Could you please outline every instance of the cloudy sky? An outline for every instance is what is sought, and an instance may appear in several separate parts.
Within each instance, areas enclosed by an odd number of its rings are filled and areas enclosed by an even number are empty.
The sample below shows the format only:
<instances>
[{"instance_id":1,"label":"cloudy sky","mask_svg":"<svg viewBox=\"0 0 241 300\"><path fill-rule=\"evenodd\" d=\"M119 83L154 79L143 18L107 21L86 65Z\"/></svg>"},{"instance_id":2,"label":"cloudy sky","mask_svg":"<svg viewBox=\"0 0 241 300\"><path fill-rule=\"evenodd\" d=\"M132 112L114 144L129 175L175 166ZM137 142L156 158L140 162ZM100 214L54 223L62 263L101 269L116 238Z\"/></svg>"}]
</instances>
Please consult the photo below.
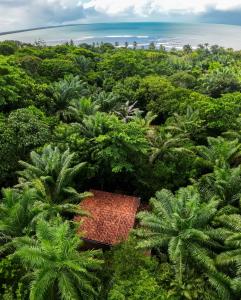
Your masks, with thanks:
<instances>
[{"instance_id":1,"label":"cloudy sky","mask_svg":"<svg viewBox=\"0 0 241 300\"><path fill-rule=\"evenodd\" d=\"M0 32L25 28L43 26L77 23L125 21L153 21L196 22L196 21L235 24L241 25L241 0L0 0Z\"/></svg>"}]
</instances>

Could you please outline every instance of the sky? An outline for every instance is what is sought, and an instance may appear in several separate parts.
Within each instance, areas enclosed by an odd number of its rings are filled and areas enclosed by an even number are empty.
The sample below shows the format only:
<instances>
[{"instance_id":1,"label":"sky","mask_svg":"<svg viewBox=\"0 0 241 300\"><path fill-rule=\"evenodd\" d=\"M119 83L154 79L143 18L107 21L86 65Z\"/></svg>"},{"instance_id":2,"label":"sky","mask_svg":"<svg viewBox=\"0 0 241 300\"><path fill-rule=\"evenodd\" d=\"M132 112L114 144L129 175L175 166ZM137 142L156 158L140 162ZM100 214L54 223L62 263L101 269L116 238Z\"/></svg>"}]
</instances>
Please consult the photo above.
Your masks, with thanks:
<instances>
[{"instance_id":1,"label":"sky","mask_svg":"<svg viewBox=\"0 0 241 300\"><path fill-rule=\"evenodd\" d=\"M43 26L47 26L67 24L102 22L139 21L182 22L203 22L220 23L241 25L241 0L0 0L0 32Z\"/></svg>"}]
</instances>

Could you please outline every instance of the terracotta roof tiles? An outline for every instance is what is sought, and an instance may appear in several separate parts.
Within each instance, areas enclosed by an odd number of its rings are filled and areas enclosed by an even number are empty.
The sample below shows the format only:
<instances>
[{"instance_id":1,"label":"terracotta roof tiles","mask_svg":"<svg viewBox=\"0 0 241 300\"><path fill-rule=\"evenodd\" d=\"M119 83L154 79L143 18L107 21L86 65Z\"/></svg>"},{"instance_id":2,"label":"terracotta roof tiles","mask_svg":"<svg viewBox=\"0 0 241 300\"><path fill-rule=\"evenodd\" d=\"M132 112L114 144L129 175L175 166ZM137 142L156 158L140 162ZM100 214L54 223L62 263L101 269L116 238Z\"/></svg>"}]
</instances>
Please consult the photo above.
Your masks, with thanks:
<instances>
[{"instance_id":1,"label":"terracotta roof tiles","mask_svg":"<svg viewBox=\"0 0 241 300\"><path fill-rule=\"evenodd\" d=\"M137 210L139 206L139 198L124 195L105 192L101 191L91 190L89 191L94 195L85 199L81 202L80 206L91 214L91 217L86 217L76 218L82 222L80 226L79 231L84 233L84 238L88 240L94 241L99 243L111 245L116 244L121 241L127 239L129 232L133 227L135 223L135 218Z\"/></svg>"}]
</instances>

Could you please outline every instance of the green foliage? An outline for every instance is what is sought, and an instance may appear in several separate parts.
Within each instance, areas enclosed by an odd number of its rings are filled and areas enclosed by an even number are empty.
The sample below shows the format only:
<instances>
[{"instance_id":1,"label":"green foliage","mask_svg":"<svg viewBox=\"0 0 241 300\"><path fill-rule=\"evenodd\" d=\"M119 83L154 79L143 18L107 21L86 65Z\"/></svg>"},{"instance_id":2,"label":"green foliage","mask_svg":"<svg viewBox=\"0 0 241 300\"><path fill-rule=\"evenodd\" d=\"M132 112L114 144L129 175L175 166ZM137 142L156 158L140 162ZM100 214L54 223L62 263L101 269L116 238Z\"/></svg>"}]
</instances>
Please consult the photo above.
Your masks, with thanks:
<instances>
[{"instance_id":1,"label":"green foliage","mask_svg":"<svg viewBox=\"0 0 241 300\"><path fill-rule=\"evenodd\" d=\"M12 111L7 118L3 118L0 122L0 158L1 162L0 167L0 182L5 182L5 181L13 178L14 176L13 172L15 172L18 167L18 161L21 159L26 159L30 151L35 148L41 146L48 141L49 142L51 138L50 132L50 122L43 112L34 107L29 107Z\"/></svg>"},{"instance_id":2,"label":"green foliage","mask_svg":"<svg viewBox=\"0 0 241 300\"><path fill-rule=\"evenodd\" d=\"M162 300L167 299L166 292L161 290L158 285L156 281L154 276L149 274L147 270L143 269L139 270L139 274L136 274L128 280L119 280L113 287L110 291L107 299L110 300L126 300L124 299L136 300L140 299L145 300Z\"/></svg>"},{"instance_id":3,"label":"green foliage","mask_svg":"<svg viewBox=\"0 0 241 300\"><path fill-rule=\"evenodd\" d=\"M155 76L150 76L145 78L141 81L140 86L138 90L138 96L137 100L140 101L140 104L145 103L147 110L155 112L161 119L165 119L173 113L178 110L179 104L183 101L188 97L190 93L188 90L180 88L175 88L166 78Z\"/></svg>"},{"instance_id":4,"label":"green foliage","mask_svg":"<svg viewBox=\"0 0 241 300\"><path fill-rule=\"evenodd\" d=\"M38 74L39 68L40 68L41 60L41 59L35 56L28 55L28 56L21 57L20 61L21 67L27 71L30 75L34 75Z\"/></svg>"},{"instance_id":5,"label":"green foliage","mask_svg":"<svg viewBox=\"0 0 241 300\"><path fill-rule=\"evenodd\" d=\"M9 41L4 41L6 42L1 42L0 45L0 55L6 55L4 56L13 55L17 49L17 44L13 42Z\"/></svg>"},{"instance_id":6,"label":"green foliage","mask_svg":"<svg viewBox=\"0 0 241 300\"><path fill-rule=\"evenodd\" d=\"M17 66L11 65L9 61L5 58L0 58L0 100L0 104L1 110L6 111L10 111L18 108L25 107L33 103L34 98L38 92L38 87L34 80L24 72Z\"/></svg>"},{"instance_id":7,"label":"green foliage","mask_svg":"<svg viewBox=\"0 0 241 300\"><path fill-rule=\"evenodd\" d=\"M241 227L241 218L240 214L234 213L227 216L224 215L219 218L219 221L226 226L228 231L227 236L225 242L228 250L223 252L219 254L216 260L218 265L225 269L227 274L232 277L232 287L236 294L239 299L241 294L240 279L240 259L241 247L240 249L241 241L241 237L240 233Z\"/></svg>"},{"instance_id":8,"label":"green foliage","mask_svg":"<svg viewBox=\"0 0 241 300\"><path fill-rule=\"evenodd\" d=\"M94 165L96 175L102 185L108 182L113 173L117 174L122 173L126 174L136 172L137 168L141 161L145 160L149 150L148 141L146 137L146 128L141 125L138 121L131 121L126 123L118 119L116 116L98 112L94 115L86 116L79 125L75 124L63 128L63 127L58 128L57 135L60 141L65 139L65 143L70 149L78 154L79 152L79 157L83 157Z\"/></svg>"},{"instance_id":9,"label":"green foliage","mask_svg":"<svg viewBox=\"0 0 241 300\"><path fill-rule=\"evenodd\" d=\"M93 271L98 270L102 263L99 251L90 251L80 252L79 247L81 244L79 237L72 234L68 223L57 220L50 223L41 221L37 224L36 233L36 237L31 239L26 237L17 239L15 243L17 248L15 255L27 266L32 278L30 289L30 299L45 299L50 296L53 299L58 299L59 295L63 299L93 299L93 295L98 295L95 286L99 279L94 275Z\"/></svg>"},{"instance_id":10,"label":"green foliage","mask_svg":"<svg viewBox=\"0 0 241 300\"><path fill-rule=\"evenodd\" d=\"M184 71L180 71L182 72L178 72L169 77L169 78L173 85L178 87L187 88L191 89L195 87L197 83L195 76Z\"/></svg>"},{"instance_id":11,"label":"green foliage","mask_svg":"<svg viewBox=\"0 0 241 300\"><path fill-rule=\"evenodd\" d=\"M88 88L87 84L80 80L79 76L75 77L71 75L66 77L58 82L53 83L49 88L49 91L53 100L54 104L54 110L56 114L65 117L66 111L67 108L71 101L72 100L78 98L82 96L88 95Z\"/></svg>"},{"instance_id":12,"label":"green foliage","mask_svg":"<svg viewBox=\"0 0 241 300\"><path fill-rule=\"evenodd\" d=\"M191 155L192 151L188 148L188 143L190 146L190 141L186 136L185 134L172 134L168 129L167 131L165 127L160 127L157 131L155 136L150 138L153 147L152 154L150 157L151 164L152 163L158 158L162 159L166 156L170 157L175 155L176 154Z\"/></svg>"},{"instance_id":13,"label":"green foliage","mask_svg":"<svg viewBox=\"0 0 241 300\"><path fill-rule=\"evenodd\" d=\"M98 67L107 77L107 74L117 80L120 79L142 73L143 74L145 69L144 64L144 62L140 59L139 54L134 54L136 53L124 50L115 53L110 56L109 54L103 56L103 58Z\"/></svg>"},{"instance_id":14,"label":"green foliage","mask_svg":"<svg viewBox=\"0 0 241 300\"><path fill-rule=\"evenodd\" d=\"M73 61L65 58L53 58L51 59L47 58L42 61L39 69L39 73L40 75L45 77L50 80L55 81L61 78L64 78L64 76L72 73L73 74L77 75L78 71L77 67Z\"/></svg>"},{"instance_id":15,"label":"green foliage","mask_svg":"<svg viewBox=\"0 0 241 300\"><path fill-rule=\"evenodd\" d=\"M214 69L212 72L205 75L201 78L200 79L201 85L204 91L205 92L211 96L215 98L220 97L222 94L227 93L238 91L240 91L241 88L240 83L237 77L233 71L234 70L232 70L228 68L221 68L219 69Z\"/></svg>"},{"instance_id":16,"label":"green foliage","mask_svg":"<svg viewBox=\"0 0 241 300\"><path fill-rule=\"evenodd\" d=\"M8 243L12 241L14 238L22 236L26 234L30 234L32 230L32 222L37 213L37 212L33 207L36 200L36 195L35 191L31 189L20 192L14 189L7 189L3 190L3 198L0 205L0 230L1 234L0 239L0 244L4 246L0 249L5 252L5 248L8 249Z\"/></svg>"},{"instance_id":17,"label":"green foliage","mask_svg":"<svg viewBox=\"0 0 241 300\"><path fill-rule=\"evenodd\" d=\"M160 288L154 274L157 267L157 261L147 256L141 251L136 249L135 246L136 244L134 240L131 240L118 246L112 250L111 261L111 285L110 290L106 298L110 300L125 299L141 299L145 300L152 299L167 299L165 296L166 292Z\"/></svg>"},{"instance_id":18,"label":"green foliage","mask_svg":"<svg viewBox=\"0 0 241 300\"><path fill-rule=\"evenodd\" d=\"M26 300L29 298L28 291L28 286L26 281L22 280L21 279L21 278L25 272L26 274L27 270L20 264L18 259L12 257L12 255L0 260L0 295L1 299L6 300Z\"/></svg>"},{"instance_id":19,"label":"green foliage","mask_svg":"<svg viewBox=\"0 0 241 300\"><path fill-rule=\"evenodd\" d=\"M68 114L70 119L75 121L81 123L84 117L91 115L95 115L95 114L99 109L99 105L94 103L90 98L80 98L82 99L77 99L73 100L68 108Z\"/></svg>"},{"instance_id":20,"label":"green foliage","mask_svg":"<svg viewBox=\"0 0 241 300\"><path fill-rule=\"evenodd\" d=\"M198 140L204 134L205 130L205 124L204 120L201 119L200 114L198 110L193 110L193 108L189 106L188 105L186 112L187 113L183 115L177 114L179 113L174 113L172 117L168 118L166 123L168 131L169 131L173 134L176 134L183 135L192 139L193 140Z\"/></svg>"},{"instance_id":21,"label":"green foliage","mask_svg":"<svg viewBox=\"0 0 241 300\"><path fill-rule=\"evenodd\" d=\"M236 120L240 113L240 93L236 93L226 94L221 97L222 98L216 99L210 98L201 94L196 93L192 93L186 103L181 105L186 111L186 106L187 104L194 109L199 111L199 114L202 120L205 120L206 124L205 126L208 130L208 134L213 135L219 135L221 132L226 131L231 129L235 127Z\"/></svg>"},{"instance_id":22,"label":"green foliage","mask_svg":"<svg viewBox=\"0 0 241 300\"><path fill-rule=\"evenodd\" d=\"M201 177L199 184L201 188L208 191L208 192L218 196L222 200L222 204L233 204L238 202L241 198L241 165L235 168L231 168L226 166L221 167L215 166L213 171L214 172Z\"/></svg>"},{"instance_id":23,"label":"green foliage","mask_svg":"<svg viewBox=\"0 0 241 300\"><path fill-rule=\"evenodd\" d=\"M103 91L99 93L95 95L95 93L92 97L95 104L99 106L101 111L106 112L113 111L113 110L118 103L119 102L119 98L118 94L112 93L114 92L108 93L104 91Z\"/></svg>"},{"instance_id":24,"label":"green foliage","mask_svg":"<svg viewBox=\"0 0 241 300\"><path fill-rule=\"evenodd\" d=\"M107 299L180 300L241 299L240 273L241 183L240 162L241 128L240 51L204 44L193 50L188 44L181 50L172 49L168 52L162 47L158 50L152 42L148 50L139 50L135 42L131 48L118 48L106 43L92 45L84 44L75 46L73 42L55 46L48 46L40 40L33 45L12 41L0 42L0 187L4 187L0 204L0 235L1 251L0 274L0 299L48 299ZM90 252L80 248L82 241L75 234L74 222L67 223L75 214L88 215L78 206L81 199L91 194L82 192L91 189L99 189L138 196L141 200L141 209L148 208L138 215L137 228L134 232L137 238L122 244L105 253L105 264L99 258L99 252ZM151 258L143 254L145 248L152 248ZM150 209L146 202L152 196ZM19 173L19 160L23 168Z\"/></svg>"},{"instance_id":25,"label":"green foliage","mask_svg":"<svg viewBox=\"0 0 241 300\"><path fill-rule=\"evenodd\" d=\"M169 259L176 267L176 275L179 285L182 285L184 273L188 267L195 265L201 267L203 272L209 277L210 284L214 286L220 294L221 299L228 299L230 296L226 278L218 272L212 258L213 252L210 251L212 247L217 248L221 247L213 238L215 235L215 229L210 228L210 223L217 212L218 201L213 198L207 203L202 203L200 196L193 187L188 187L179 190L175 196L170 191L162 190L156 193L156 197L149 200L153 210L152 212L141 212L138 216L142 228L136 230L135 233L140 240L138 244L138 248L143 249L149 249L156 248L160 251L166 251ZM218 284L214 285L214 279L218 280ZM223 288L218 288L219 284ZM218 234L221 234L221 229Z\"/></svg>"},{"instance_id":26,"label":"green foliage","mask_svg":"<svg viewBox=\"0 0 241 300\"><path fill-rule=\"evenodd\" d=\"M223 165L230 164L234 163L236 159L240 156L240 145L238 140L236 139L231 141L227 140L222 137L215 138L211 137L208 137L208 146L199 146L198 145L197 150L199 154L205 161L210 167L219 166L219 167L223 167Z\"/></svg>"},{"instance_id":27,"label":"green foliage","mask_svg":"<svg viewBox=\"0 0 241 300\"><path fill-rule=\"evenodd\" d=\"M69 149L62 153L57 147L53 148L49 145L44 147L41 155L34 151L31 152L31 163L20 161L20 163L24 168L24 170L18 172L19 176L19 182L18 187L24 188L33 187L37 192L40 203L39 208L42 212L44 217L54 216L58 213L69 212L79 214L83 214L82 210L78 207L79 206L71 203L75 203L79 204L80 200L89 195L89 193L79 193L73 186L73 179L81 170L85 165L85 163L74 164L74 159L75 153L70 154Z\"/></svg>"}]
</instances>

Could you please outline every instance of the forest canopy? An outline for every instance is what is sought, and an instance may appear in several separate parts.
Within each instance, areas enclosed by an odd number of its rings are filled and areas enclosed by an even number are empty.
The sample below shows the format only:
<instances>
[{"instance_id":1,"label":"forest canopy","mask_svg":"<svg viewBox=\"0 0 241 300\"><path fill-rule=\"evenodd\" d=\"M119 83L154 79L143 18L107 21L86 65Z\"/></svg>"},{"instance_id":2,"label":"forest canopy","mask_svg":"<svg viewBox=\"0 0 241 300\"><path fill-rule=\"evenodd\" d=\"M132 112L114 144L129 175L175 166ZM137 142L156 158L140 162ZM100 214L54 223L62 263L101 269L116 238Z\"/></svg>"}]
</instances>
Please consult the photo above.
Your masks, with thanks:
<instances>
[{"instance_id":1,"label":"forest canopy","mask_svg":"<svg viewBox=\"0 0 241 300\"><path fill-rule=\"evenodd\" d=\"M29 44L13 41L0 42L0 257L0 298L6 300L77 299L125 300L240 299L241 295L241 76L241 52L216 46L200 45L194 50L188 44L181 50L172 49L167 52L163 47L156 49L152 44L150 49L118 48L110 44L93 45L68 43L50 47L43 43ZM80 208L79 203L87 196L90 189L94 189L137 196L141 199L141 206L148 208L137 214L137 227L132 230L128 240L106 251L98 250L86 250L81 236L77 235L77 224L73 220L76 215L84 216L89 213Z\"/></svg>"}]
</instances>

